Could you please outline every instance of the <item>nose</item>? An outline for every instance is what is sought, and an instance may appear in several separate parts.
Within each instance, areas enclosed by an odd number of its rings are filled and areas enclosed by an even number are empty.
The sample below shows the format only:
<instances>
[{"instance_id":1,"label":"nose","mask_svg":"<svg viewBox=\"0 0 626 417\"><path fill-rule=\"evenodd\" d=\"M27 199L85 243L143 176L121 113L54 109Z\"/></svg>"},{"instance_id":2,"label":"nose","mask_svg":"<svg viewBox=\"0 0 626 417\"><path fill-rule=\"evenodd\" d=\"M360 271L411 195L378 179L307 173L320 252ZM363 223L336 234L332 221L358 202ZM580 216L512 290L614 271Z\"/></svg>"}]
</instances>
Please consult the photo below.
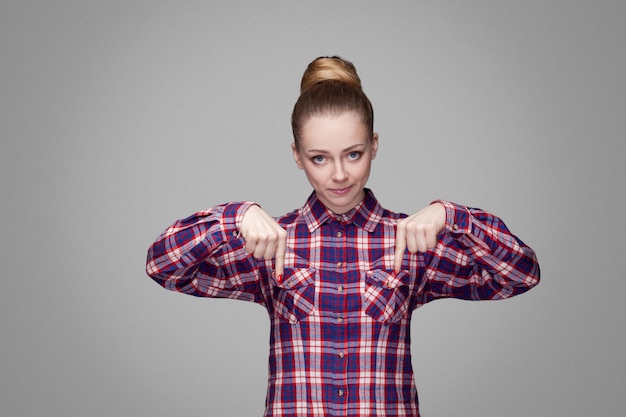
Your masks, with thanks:
<instances>
[{"instance_id":1,"label":"nose","mask_svg":"<svg viewBox=\"0 0 626 417\"><path fill-rule=\"evenodd\" d=\"M336 182L340 182L345 181L348 177L348 173L346 170L342 161L337 161L334 166L334 170L332 174L331 175L331 179Z\"/></svg>"}]
</instances>

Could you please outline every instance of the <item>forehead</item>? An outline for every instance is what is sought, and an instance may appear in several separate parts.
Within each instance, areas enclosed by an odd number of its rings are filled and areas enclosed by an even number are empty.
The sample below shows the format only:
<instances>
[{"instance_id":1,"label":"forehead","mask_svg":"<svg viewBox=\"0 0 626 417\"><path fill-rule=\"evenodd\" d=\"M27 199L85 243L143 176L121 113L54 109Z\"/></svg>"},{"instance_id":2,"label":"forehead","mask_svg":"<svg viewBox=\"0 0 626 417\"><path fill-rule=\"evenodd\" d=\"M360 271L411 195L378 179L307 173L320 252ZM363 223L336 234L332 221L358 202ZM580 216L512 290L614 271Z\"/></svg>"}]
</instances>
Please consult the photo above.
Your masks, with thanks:
<instances>
[{"instance_id":1,"label":"forehead","mask_svg":"<svg viewBox=\"0 0 626 417\"><path fill-rule=\"evenodd\" d=\"M300 140L300 146L305 150L315 149L316 150L339 150L360 144L367 145L369 138L367 128L360 117L355 112L346 112L336 115L320 115L312 116L304 125L301 131Z\"/></svg>"}]
</instances>

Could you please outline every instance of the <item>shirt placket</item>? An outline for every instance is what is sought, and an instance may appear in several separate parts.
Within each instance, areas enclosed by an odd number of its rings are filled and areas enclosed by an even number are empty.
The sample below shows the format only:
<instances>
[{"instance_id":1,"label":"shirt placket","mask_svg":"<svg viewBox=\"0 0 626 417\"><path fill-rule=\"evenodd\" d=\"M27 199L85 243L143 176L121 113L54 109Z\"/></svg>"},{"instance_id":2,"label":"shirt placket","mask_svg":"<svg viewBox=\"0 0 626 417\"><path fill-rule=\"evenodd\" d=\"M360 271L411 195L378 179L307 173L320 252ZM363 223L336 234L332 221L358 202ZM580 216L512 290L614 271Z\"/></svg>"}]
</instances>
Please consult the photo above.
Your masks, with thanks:
<instances>
[{"instance_id":1,"label":"shirt placket","mask_svg":"<svg viewBox=\"0 0 626 417\"><path fill-rule=\"evenodd\" d=\"M346 409L348 389L347 381L348 341L347 328L348 330L347 293L348 289L347 282L347 265L346 224L341 218L337 218L332 224L331 235L332 235L333 247L332 253L335 272L334 288L336 300L333 313L334 319L334 344L335 348L332 356L335 363L333 367L336 371L333 379L332 394L338 415L343 415Z\"/></svg>"}]
</instances>

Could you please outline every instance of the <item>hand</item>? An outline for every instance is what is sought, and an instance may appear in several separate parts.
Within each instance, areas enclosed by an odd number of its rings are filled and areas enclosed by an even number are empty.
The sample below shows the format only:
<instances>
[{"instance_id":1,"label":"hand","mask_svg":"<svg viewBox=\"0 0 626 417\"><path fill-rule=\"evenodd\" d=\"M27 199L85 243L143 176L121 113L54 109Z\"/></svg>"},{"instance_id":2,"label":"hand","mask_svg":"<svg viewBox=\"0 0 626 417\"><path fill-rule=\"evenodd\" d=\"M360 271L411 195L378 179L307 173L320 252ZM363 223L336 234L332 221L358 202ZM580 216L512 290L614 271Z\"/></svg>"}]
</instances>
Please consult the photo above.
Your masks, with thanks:
<instances>
[{"instance_id":1,"label":"hand","mask_svg":"<svg viewBox=\"0 0 626 417\"><path fill-rule=\"evenodd\" d=\"M278 280L281 280L284 272L284 264L286 248L287 233L274 219L257 205L252 205L246 211L243 216L239 229L240 235L245 241L245 251L258 259L270 259L275 258L275 267L274 271Z\"/></svg>"},{"instance_id":2,"label":"hand","mask_svg":"<svg viewBox=\"0 0 626 417\"><path fill-rule=\"evenodd\" d=\"M433 203L414 214L399 221L397 225L396 236L394 264L394 270L400 271L405 250L407 247L410 253L423 252L434 248L437 243L437 236L443 229L445 225L446 213L444 206L439 203Z\"/></svg>"}]
</instances>

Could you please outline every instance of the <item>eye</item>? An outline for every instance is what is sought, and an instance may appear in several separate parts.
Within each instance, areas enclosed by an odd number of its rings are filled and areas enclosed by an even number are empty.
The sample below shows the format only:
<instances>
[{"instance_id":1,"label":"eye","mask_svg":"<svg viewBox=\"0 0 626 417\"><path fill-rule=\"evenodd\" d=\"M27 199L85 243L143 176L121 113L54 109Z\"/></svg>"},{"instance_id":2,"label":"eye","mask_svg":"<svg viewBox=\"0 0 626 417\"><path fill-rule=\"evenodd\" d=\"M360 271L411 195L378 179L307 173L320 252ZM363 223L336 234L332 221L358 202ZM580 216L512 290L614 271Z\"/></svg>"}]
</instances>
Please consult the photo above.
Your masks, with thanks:
<instances>
[{"instance_id":1,"label":"eye","mask_svg":"<svg viewBox=\"0 0 626 417\"><path fill-rule=\"evenodd\" d=\"M326 159L325 158L324 156L319 155L311 158L311 161L315 164L320 164L324 163Z\"/></svg>"},{"instance_id":2,"label":"eye","mask_svg":"<svg viewBox=\"0 0 626 417\"><path fill-rule=\"evenodd\" d=\"M362 156L362 152L357 151L353 151L348 154L348 159L353 161L357 160Z\"/></svg>"}]
</instances>

